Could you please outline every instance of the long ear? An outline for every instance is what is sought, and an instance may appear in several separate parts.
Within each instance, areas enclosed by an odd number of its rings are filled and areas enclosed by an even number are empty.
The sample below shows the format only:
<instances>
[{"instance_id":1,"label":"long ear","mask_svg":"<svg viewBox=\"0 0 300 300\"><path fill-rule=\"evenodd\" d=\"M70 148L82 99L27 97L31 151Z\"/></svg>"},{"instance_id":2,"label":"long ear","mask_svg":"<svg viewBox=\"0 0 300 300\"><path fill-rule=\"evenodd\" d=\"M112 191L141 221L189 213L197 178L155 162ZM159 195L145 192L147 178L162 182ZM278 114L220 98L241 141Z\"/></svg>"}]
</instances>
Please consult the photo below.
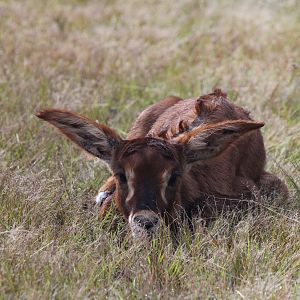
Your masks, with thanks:
<instances>
[{"instance_id":1,"label":"long ear","mask_svg":"<svg viewBox=\"0 0 300 300\"><path fill-rule=\"evenodd\" d=\"M52 109L41 111L36 113L36 116L50 123L56 127L73 142L88 153L101 159L110 164L113 149L118 143L122 141L120 137L111 129L106 126L97 124L97 123L79 115L65 111Z\"/></svg>"},{"instance_id":2,"label":"long ear","mask_svg":"<svg viewBox=\"0 0 300 300\"><path fill-rule=\"evenodd\" d=\"M208 159L214 157L218 155L223 151L231 144L244 134L248 132L262 127L265 123L259 122L240 120L236 120L234 121L228 121L215 124L212 125L200 126L196 128L191 131L184 134L175 139L176 142L184 145L184 154L188 163L192 163L196 161Z\"/></svg>"}]
</instances>

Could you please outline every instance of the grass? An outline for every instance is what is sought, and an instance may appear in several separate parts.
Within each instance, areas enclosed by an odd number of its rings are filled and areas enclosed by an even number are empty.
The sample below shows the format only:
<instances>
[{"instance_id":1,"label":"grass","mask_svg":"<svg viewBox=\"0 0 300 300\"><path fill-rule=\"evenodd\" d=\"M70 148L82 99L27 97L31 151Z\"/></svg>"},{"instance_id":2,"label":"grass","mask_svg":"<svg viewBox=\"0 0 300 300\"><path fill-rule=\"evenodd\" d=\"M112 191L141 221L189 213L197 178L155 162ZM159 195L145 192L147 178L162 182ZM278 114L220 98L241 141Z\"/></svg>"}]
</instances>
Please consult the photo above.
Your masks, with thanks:
<instances>
[{"instance_id":1,"label":"grass","mask_svg":"<svg viewBox=\"0 0 300 300\"><path fill-rule=\"evenodd\" d=\"M298 299L300 295L300 164L300 141L299 136L300 114L300 9L298 1L176 1L151 1L146 4L136 0L122 1L37 0L15 1L6 0L0 2L0 230L0 299L101 299L105 298L134 299ZM267 202L257 212L249 214L233 225L234 214L231 218L221 217L208 228L202 228L200 220L195 220L196 232L193 239L183 225L180 244L176 250L172 247L167 229L163 229L158 238L146 246L133 243L123 221L111 213L104 222L99 222L93 202L97 189L109 174L104 167L93 161L89 161L65 140L34 117L33 113L40 108L49 107L66 108L80 113L111 126L124 136L138 113L148 105L170 94L186 98L210 92L215 86L227 90L232 100L250 110L254 118L266 122L263 132L268 156L267 168L285 180L290 188L290 201L279 206Z\"/></svg>"}]
</instances>

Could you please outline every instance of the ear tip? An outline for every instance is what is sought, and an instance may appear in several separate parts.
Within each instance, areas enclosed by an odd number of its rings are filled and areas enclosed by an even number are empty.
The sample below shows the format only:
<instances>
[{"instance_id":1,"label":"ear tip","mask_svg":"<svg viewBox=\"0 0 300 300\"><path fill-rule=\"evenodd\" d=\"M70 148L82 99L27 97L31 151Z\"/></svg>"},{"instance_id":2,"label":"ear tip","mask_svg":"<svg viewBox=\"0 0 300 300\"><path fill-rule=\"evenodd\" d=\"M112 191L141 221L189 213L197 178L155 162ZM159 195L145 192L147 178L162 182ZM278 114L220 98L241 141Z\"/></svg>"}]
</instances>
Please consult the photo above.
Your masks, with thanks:
<instances>
[{"instance_id":1,"label":"ear tip","mask_svg":"<svg viewBox=\"0 0 300 300\"><path fill-rule=\"evenodd\" d=\"M39 118L47 121L52 119L59 114L63 113L65 112L60 110L54 109L42 109L42 110L35 112L35 116Z\"/></svg>"},{"instance_id":2,"label":"ear tip","mask_svg":"<svg viewBox=\"0 0 300 300\"><path fill-rule=\"evenodd\" d=\"M49 119L50 113L51 115L51 110L50 110L44 109L46 110L41 110L34 113L37 118L38 116L38 118L46 120Z\"/></svg>"},{"instance_id":3,"label":"ear tip","mask_svg":"<svg viewBox=\"0 0 300 300\"><path fill-rule=\"evenodd\" d=\"M243 131L244 130L248 131L250 130L254 130L262 128L265 124L264 122L258 121L249 121L245 123L243 122L239 125L241 125L240 129Z\"/></svg>"},{"instance_id":4,"label":"ear tip","mask_svg":"<svg viewBox=\"0 0 300 300\"><path fill-rule=\"evenodd\" d=\"M258 129L259 128L260 128L264 126L266 124L263 122L257 122Z\"/></svg>"},{"instance_id":5,"label":"ear tip","mask_svg":"<svg viewBox=\"0 0 300 300\"><path fill-rule=\"evenodd\" d=\"M44 110L39 110L41 111L37 111L33 114L37 117L43 119L46 113L46 111Z\"/></svg>"}]
</instances>

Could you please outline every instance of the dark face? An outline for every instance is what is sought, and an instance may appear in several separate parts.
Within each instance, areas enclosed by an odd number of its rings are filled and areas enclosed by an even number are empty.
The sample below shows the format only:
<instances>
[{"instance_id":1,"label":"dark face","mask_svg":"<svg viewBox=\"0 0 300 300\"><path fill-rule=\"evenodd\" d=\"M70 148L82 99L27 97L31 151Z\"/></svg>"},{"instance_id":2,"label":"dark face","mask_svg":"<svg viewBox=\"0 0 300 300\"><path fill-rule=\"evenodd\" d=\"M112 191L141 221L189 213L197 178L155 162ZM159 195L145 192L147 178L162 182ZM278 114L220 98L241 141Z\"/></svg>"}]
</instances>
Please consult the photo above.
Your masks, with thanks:
<instances>
[{"instance_id":1,"label":"dark face","mask_svg":"<svg viewBox=\"0 0 300 300\"><path fill-rule=\"evenodd\" d=\"M162 141L158 142L150 139L134 143L130 143L127 148L126 144L117 152L112 167L117 183L116 192L117 204L118 208L128 221L131 229L134 236L148 236L153 234L159 226L161 218L167 213L171 213L173 205L176 200L176 193L179 189L183 168L180 162L180 150ZM156 143L151 145L151 141Z\"/></svg>"}]
</instances>

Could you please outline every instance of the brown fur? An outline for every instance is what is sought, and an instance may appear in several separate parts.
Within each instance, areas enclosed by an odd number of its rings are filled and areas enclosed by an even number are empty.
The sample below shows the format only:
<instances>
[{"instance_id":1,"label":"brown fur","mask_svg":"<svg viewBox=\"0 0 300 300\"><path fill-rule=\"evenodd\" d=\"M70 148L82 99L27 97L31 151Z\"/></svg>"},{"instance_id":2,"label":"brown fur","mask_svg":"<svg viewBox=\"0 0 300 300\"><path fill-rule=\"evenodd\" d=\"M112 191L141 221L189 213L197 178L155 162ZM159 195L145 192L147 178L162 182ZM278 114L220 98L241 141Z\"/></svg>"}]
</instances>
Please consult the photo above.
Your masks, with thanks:
<instances>
[{"instance_id":1,"label":"brown fur","mask_svg":"<svg viewBox=\"0 0 300 300\"><path fill-rule=\"evenodd\" d=\"M265 151L262 135L258 129L265 124L252 121L247 111L229 102L226 95L220 90L216 90L212 93L198 98L184 100L171 96L147 108L137 119L133 125L127 140L122 140L110 129L103 125L91 122L87 119L71 113L55 110L41 112L37 115L56 126L73 141L89 153L100 158L108 163L114 175L101 187L100 191L109 191L111 195L102 203L100 215L104 216L111 203L115 203L118 210L127 219L142 211L150 210L164 217L168 223L179 210L190 215L196 210L200 209L204 218L209 219L225 209L239 206L255 196L259 201L261 193L268 196L273 188L277 194L287 197L287 189L283 182L274 175L265 172ZM90 123L97 128L91 128Z\"/></svg>"},{"instance_id":2,"label":"brown fur","mask_svg":"<svg viewBox=\"0 0 300 300\"><path fill-rule=\"evenodd\" d=\"M223 199L227 198L240 199L242 193L249 192L261 187L259 180L265 165L265 151L261 133L257 130L249 134L242 138L233 145L224 153L205 164L195 165L190 172L190 175L185 178L183 186L185 186L186 194L182 196L186 202L193 202L193 200L186 201L190 198L197 202L205 202L203 198L220 195ZM181 132L185 132L189 135L183 137L187 140L191 134L189 131L198 126L212 124L228 120L252 120L247 111L229 102L226 95L218 89L211 94L192 99L181 101L167 102L165 99L151 106L142 112L134 124L128 136L131 139L141 137L139 129L146 123L149 131L145 136L157 137L162 137L162 132L164 133L163 138L167 139L171 139L178 136ZM99 191L116 190L112 176L108 183L101 187ZM220 200L221 204L219 206L223 207L223 203L235 203L238 201ZM185 122L185 128L180 130L179 125ZM160 109L164 103L170 104L168 108L163 105L163 109ZM148 119L144 119L145 113L146 111ZM179 135L178 140L181 142Z\"/></svg>"}]
</instances>

